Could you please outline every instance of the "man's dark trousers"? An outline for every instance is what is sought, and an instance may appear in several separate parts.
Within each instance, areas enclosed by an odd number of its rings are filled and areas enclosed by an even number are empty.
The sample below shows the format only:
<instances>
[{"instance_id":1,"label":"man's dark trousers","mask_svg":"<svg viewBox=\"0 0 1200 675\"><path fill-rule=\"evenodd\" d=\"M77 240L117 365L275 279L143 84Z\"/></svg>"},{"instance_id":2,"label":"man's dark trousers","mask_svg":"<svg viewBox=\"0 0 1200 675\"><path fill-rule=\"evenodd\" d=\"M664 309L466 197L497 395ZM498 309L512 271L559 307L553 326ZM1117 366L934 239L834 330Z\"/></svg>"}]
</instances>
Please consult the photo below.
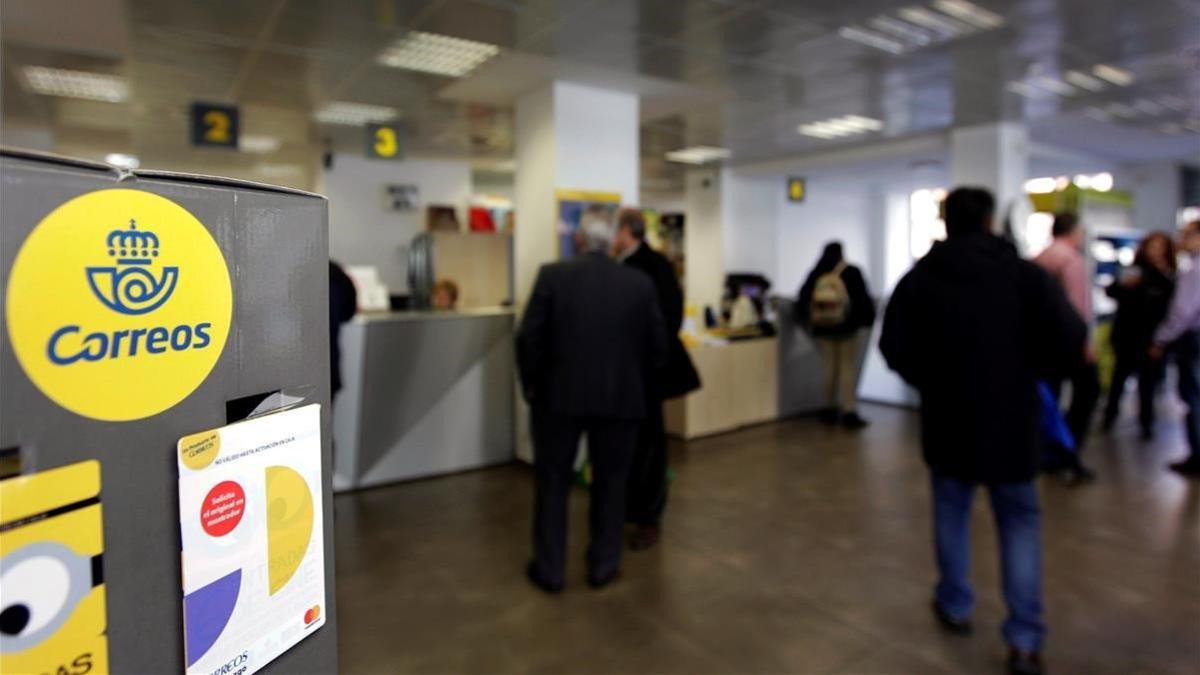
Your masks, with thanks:
<instances>
[{"instance_id":1,"label":"man's dark trousers","mask_svg":"<svg viewBox=\"0 0 1200 675\"><path fill-rule=\"evenodd\" d=\"M626 520L637 525L658 525L666 506L668 493L667 470L667 440L663 412L663 402L657 397L647 403L647 416L639 428L636 450L630 475L627 499Z\"/></svg>"},{"instance_id":2,"label":"man's dark trousers","mask_svg":"<svg viewBox=\"0 0 1200 675\"><path fill-rule=\"evenodd\" d=\"M635 420L570 416L546 413L535 408L532 414L532 428L535 450L535 476L534 561L537 574L548 583L556 585L565 581L568 499L574 476L574 464L581 435L586 433L588 438L588 454L593 470L593 480L590 490L590 545L587 552L588 573L594 577L604 577L618 570L623 544L626 486L639 426Z\"/></svg>"}]
</instances>

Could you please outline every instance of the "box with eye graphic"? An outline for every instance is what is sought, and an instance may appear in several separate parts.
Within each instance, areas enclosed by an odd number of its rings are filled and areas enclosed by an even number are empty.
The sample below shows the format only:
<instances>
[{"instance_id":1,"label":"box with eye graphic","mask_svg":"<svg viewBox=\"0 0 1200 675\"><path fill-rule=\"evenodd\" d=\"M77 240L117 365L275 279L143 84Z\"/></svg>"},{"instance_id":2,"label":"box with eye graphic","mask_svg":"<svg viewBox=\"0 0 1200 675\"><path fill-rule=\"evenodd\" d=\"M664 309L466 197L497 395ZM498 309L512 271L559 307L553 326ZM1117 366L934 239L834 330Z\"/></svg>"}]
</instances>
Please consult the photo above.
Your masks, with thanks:
<instances>
[{"instance_id":1,"label":"box with eye graphic","mask_svg":"<svg viewBox=\"0 0 1200 675\"><path fill-rule=\"evenodd\" d=\"M0 673L49 673L67 675L107 673L106 603L102 564L103 545L99 463L93 460L0 481Z\"/></svg>"},{"instance_id":2,"label":"box with eye graphic","mask_svg":"<svg viewBox=\"0 0 1200 675\"><path fill-rule=\"evenodd\" d=\"M178 442L179 500L181 534L185 673L192 674L224 673L246 675L252 674L324 625L326 609L321 491L320 406L315 404L272 414L185 437Z\"/></svg>"}]
</instances>

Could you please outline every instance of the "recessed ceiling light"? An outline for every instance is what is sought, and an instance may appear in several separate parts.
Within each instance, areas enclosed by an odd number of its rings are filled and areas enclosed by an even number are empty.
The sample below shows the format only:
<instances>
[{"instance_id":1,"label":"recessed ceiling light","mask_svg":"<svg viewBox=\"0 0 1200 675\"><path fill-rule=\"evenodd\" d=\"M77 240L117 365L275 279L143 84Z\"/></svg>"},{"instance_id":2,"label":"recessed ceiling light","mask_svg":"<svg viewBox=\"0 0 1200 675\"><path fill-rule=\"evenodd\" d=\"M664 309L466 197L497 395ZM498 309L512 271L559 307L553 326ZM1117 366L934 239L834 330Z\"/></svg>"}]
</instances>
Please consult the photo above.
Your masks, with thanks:
<instances>
[{"instance_id":1,"label":"recessed ceiling light","mask_svg":"<svg viewBox=\"0 0 1200 675\"><path fill-rule=\"evenodd\" d=\"M932 5L938 10L948 15L985 30L997 28L1004 25L1005 21L1002 17L996 14L964 0L936 0Z\"/></svg>"},{"instance_id":2,"label":"recessed ceiling light","mask_svg":"<svg viewBox=\"0 0 1200 675\"><path fill-rule=\"evenodd\" d=\"M1148 99L1143 98L1135 101L1134 104L1134 108L1141 112L1151 116L1156 116L1164 112L1163 106L1156 102Z\"/></svg>"},{"instance_id":3,"label":"recessed ceiling light","mask_svg":"<svg viewBox=\"0 0 1200 675\"><path fill-rule=\"evenodd\" d=\"M897 12L901 18L912 23L937 31L953 38L969 32L973 32L973 28L950 18L923 8L914 6L901 9Z\"/></svg>"},{"instance_id":4,"label":"recessed ceiling light","mask_svg":"<svg viewBox=\"0 0 1200 675\"><path fill-rule=\"evenodd\" d=\"M31 90L39 94L88 100L118 103L128 99L128 85L125 79L116 75L54 68L39 66L25 66L22 70L26 82Z\"/></svg>"},{"instance_id":5,"label":"recessed ceiling light","mask_svg":"<svg viewBox=\"0 0 1200 675\"><path fill-rule=\"evenodd\" d=\"M1065 73L1064 78L1066 81L1075 86L1093 92L1098 92L1106 89L1106 84L1100 79L1079 71L1072 70Z\"/></svg>"},{"instance_id":6,"label":"recessed ceiling light","mask_svg":"<svg viewBox=\"0 0 1200 675\"><path fill-rule=\"evenodd\" d=\"M1130 86L1134 81L1134 75L1128 71L1112 66L1104 64L1099 64L1093 67L1093 73L1095 76L1119 86Z\"/></svg>"},{"instance_id":7,"label":"recessed ceiling light","mask_svg":"<svg viewBox=\"0 0 1200 675\"><path fill-rule=\"evenodd\" d=\"M281 145L280 139L268 135L246 134L239 137L239 149L245 152L256 153L270 153L278 150Z\"/></svg>"},{"instance_id":8,"label":"recessed ceiling light","mask_svg":"<svg viewBox=\"0 0 1200 675\"><path fill-rule=\"evenodd\" d=\"M709 146L694 146L673 151L667 152L665 156L668 161L698 165L730 157L731 153L728 149Z\"/></svg>"},{"instance_id":9,"label":"recessed ceiling light","mask_svg":"<svg viewBox=\"0 0 1200 675\"><path fill-rule=\"evenodd\" d=\"M384 106L347 102L335 102L324 103L314 114L316 121L329 124L336 124L356 126L361 126L371 123L381 123L391 121L397 117L399 113L396 109Z\"/></svg>"},{"instance_id":10,"label":"recessed ceiling light","mask_svg":"<svg viewBox=\"0 0 1200 675\"><path fill-rule=\"evenodd\" d=\"M140 161L137 156L121 153L110 153L105 156L105 163L120 169L134 170L140 167Z\"/></svg>"},{"instance_id":11,"label":"recessed ceiling light","mask_svg":"<svg viewBox=\"0 0 1200 675\"><path fill-rule=\"evenodd\" d=\"M881 130L884 126L881 120L855 115L846 115L839 117L801 125L797 129L799 134L822 139L827 139Z\"/></svg>"},{"instance_id":12,"label":"recessed ceiling light","mask_svg":"<svg viewBox=\"0 0 1200 675\"><path fill-rule=\"evenodd\" d=\"M379 63L386 66L454 77L464 76L486 61L500 53L499 47L491 44L414 30L383 50L377 58Z\"/></svg>"},{"instance_id":13,"label":"recessed ceiling light","mask_svg":"<svg viewBox=\"0 0 1200 675\"><path fill-rule=\"evenodd\" d=\"M1034 86L1059 96L1069 96L1075 94L1075 89L1070 85L1054 77L1046 75L1042 75L1033 78L1030 83Z\"/></svg>"},{"instance_id":14,"label":"recessed ceiling light","mask_svg":"<svg viewBox=\"0 0 1200 675\"><path fill-rule=\"evenodd\" d=\"M886 15L881 15L869 21L872 27L882 32L911 43L917 46L925 46L931 42L931 37L928 31L916 27L912 25Z\"/></svg>"},{"instance_id":15,"label":"recessed ceiling light","mask_svg":"<svg viewBox=\"0 0 1200 675\"><path fill-rule=\"evenodd\" d=\"M867 30L854 26L844 26L839 29L839 35L843 38L894 54L902 54L905 50L905 46L901 43L876 32Z\"/></svg>"}]
</instances>

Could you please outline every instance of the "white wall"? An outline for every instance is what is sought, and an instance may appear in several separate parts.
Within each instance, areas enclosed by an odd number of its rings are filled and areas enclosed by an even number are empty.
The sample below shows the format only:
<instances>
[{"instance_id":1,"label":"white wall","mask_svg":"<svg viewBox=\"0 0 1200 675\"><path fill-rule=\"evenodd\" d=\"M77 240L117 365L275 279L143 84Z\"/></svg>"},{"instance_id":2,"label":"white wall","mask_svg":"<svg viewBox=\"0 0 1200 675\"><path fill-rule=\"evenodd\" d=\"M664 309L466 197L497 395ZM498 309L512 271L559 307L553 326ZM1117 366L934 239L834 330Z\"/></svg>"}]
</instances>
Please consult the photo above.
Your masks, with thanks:
<instances>
[{"instance_id":1,"label":"white wall","mask_svg":"<svg viewBox=\"0 0 1200 675\"><path fill-rule=\"evenodd\" d=\"M778 270L778 197L784 189L784 182L768 176L748 176L740 174L734 169L724 173L724 193L726 197L722 204L725 223L723 227L723 255L725 272L762 273L775 284Z\"/></svg>"},{"instance_id":2,"label":"white wall","mask_svg":"<svg viewBox=\"0 0 1200 675\"><path fill-rule=\"evenodd\" d=\"M1174 230L1177 211L1183 206L1182 183L1179 163L1170 161L1121 166L1114 174L1115 188L1132 192L1134 200L1133 226L1143 230Z\"/></svg>"},{"instance_id":3,"label":"white wall","mask_svg":"<svg viewBox=\"0 0 1200 675\"><path fill-rule=\"evenodd\" d=\"M611 91L565 82L556 82L554 86L554 115L556 132L556 188L620 192L624 204L639 204L639 102L636 95Z\"/></svg>"},{"instance_id":4,"label":"white wall","mask_svg":"<svg viewBox=\"0 0 1200 675\"><path fill-rule=\"evenodd\" d=\"M471 192L469 163L462 161L409 159L402 161L372 160L352 155L337 154L331 168L323 173L323 187L330 204L330 256L344 265L375 265L382 280L392 292L407 292L407 247L413 236L425 229L426 205L451 205L458 209L460 222L464 222L466 204ZM418 186L419 208L405 212L385 210L385 186L391 184L412 184Z\"/></svg>"}]
</instances>

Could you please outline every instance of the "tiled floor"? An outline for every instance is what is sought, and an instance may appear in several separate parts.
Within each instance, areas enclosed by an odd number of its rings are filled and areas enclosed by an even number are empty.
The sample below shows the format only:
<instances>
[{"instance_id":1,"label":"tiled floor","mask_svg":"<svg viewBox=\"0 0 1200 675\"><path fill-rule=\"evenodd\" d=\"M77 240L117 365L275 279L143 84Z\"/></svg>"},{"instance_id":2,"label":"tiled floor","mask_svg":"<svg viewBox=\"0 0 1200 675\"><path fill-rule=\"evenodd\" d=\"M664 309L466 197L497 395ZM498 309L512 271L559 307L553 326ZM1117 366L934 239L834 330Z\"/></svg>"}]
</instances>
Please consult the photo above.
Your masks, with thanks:
<instances>
[{"instance_id":1,"label":"tiled floor","mask_svg":"<svg viewBox=\"0 0 1200 675\"><path fill-rule=\"evenodd\" d=\"M928 609L933 573L926 471L919 457L914 414L891 408L867 407L875 425L858 434L825 428L810 419L788 421L672 447L676 473L663 544L649 552L628 554L622 580L599 593L586 588L582 561L586 532L586 495L580 490L573 501L570 584L562 597L547 597L528 586L521 571L528 556L532 491L529 470L518 465L339 496L336 502L337 565L340 661L344 673L828 673L1002 673L1004 649L998 634L1003 615L992 526L984 498L976 501L974 544L978 607L974 637L950 637L937 631ZM1043 481L1046 550L1047 664L1053 673L1200 673L1200 483L1184 481L1162 469L1183 443L1172 424L1164 424L1157 444L1143 445L1129 423L1107 438L1097 438L1089 452L1100 481L1074 490Z\"/></svg>"}]
</instances>

